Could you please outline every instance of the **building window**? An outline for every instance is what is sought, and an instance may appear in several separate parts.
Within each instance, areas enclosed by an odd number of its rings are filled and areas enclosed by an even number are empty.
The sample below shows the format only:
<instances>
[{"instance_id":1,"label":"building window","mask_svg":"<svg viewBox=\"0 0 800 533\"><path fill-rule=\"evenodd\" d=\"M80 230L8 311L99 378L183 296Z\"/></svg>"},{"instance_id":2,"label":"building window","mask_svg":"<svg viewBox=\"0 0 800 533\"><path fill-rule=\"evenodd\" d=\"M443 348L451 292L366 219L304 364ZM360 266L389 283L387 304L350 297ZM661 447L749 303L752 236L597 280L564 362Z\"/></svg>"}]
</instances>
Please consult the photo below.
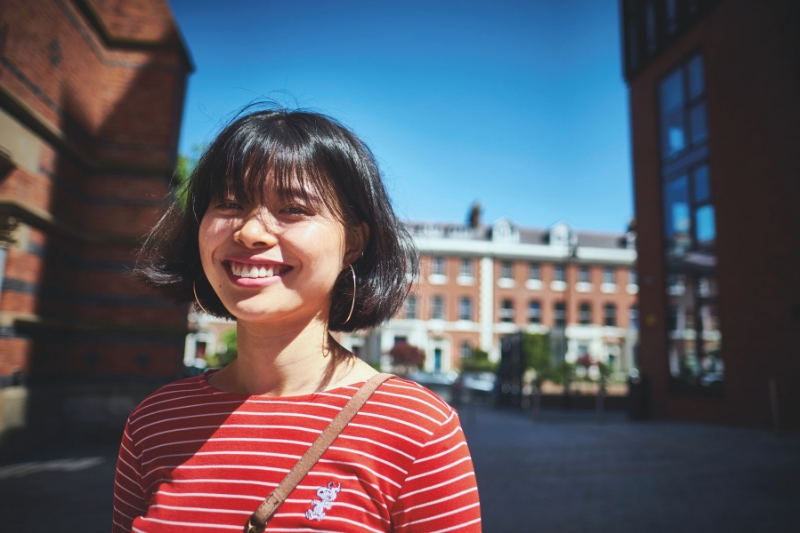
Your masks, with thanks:
<instances>
[{"instance_id":1,"label":"building window","mask_svg":"<svg viewBox=\"0 0 800 533\"><path fill-rule=\"evenodd\" d=\"M515 312L514 314L513 300L507 299L502 301L501 305L500 314L500 321L509 323L513 321Z\"/></svg>"},{"instance_id":2,"label":"building window","mask_svg":"<svg viewBox=\"0 0 800 533\"><path fill-rule=\"evenodd\" d=\"M564 282L566 279L565 270L565 266L563 265L556 265L554 269L554 280L557 281Z\"/></svg>"},{"instance_id":3,"label":"building window","mask_svg":"<svg viewBox=\"0 0 800 533\"><path fill-rule=\"evenodd\" d=\"M581 303L579 309L579 318L580 324L585 325L589 325L592 323L591 314L591 304L587 303Z\"/></svg>"},{"instance_id":4,"label":"building window","mask_svg":"<svg viewBox=\"0 0 800 533\"><path fill-rule=\"evenodd\" d=\"M603 273L603 283L612 285L616 283L615 276L615 269L612 267L605 267Z\"/></svg>"},{"instance_id":5,"label":"building window","mask_svg":"<svg viewBox=\"0 0 800 533\"><path fill-rule=\"evenodd\" d=\"M528 314L529 322L533 324L541 324L541 305L539 301L530 301L528 308Z\"/></svg>"},{"instance_id":6,"label":"building window","mask_svg":"<svg viewBox=\"0 0 800 533\"><path fill-rule=\"evenodd\" d=\"M468 258L462 258L460 264L459 275L465 277L473 277L473 263L472 259Z\"/></svg>"},{"instance_id":7,"label":"building window","mask_svg":"<svg viewBox=\"0 0 800 533\"><path fill-rule=\"evenodd\" d=\"M666 272L665 284L668 302L668 357L673 389L720 387L724 370L721 349L716 271L717 258L715 251L716 229L708 150L703 58L699 53L693 55L670 72L659 84L662 197Z\"/></svg>"},{"instance_id":8,"label":"building window","mask_svg":"<svg viewBox=\"0 0 800 533\"><path fill-rule=\"evenodd\" d=\"M686 151L699 145L707 140L704 81L702 56L697 54L667 75L659 84L661 155L664 160L680 156Z\"/></svg>"},{"instance_id":9,"label":"building window","mask_svg":"<svg viewBox=\"0 0 800 533\"><path fill-rule=\"evenodd\" d=\"M461 359L468 359L472 357L473 349L472 344L468 341L462 341L460 347L460 353Z\"/></svg>"},{"instance_id":10,"label":"building window","mask_svg":"<svg viewBox=\"0 0 800 533\"><path fill-rule=\"evenodd\" d=\"M509 261L503 261L501 265L501 278L508 279L513 279L513 263Z\"/></svg>"},{"instance_id":11,"label":"building window","mask_svg":"<svg viewBox=\"0 0 800 533\"><path fill-rule=\"evenodd\" d=\"M432 275L445 275L445 259L441 257L432 257L431 271Z\"/></svg>"},{"instance_id":12,"label":"building window","mask_svg":"<svg viewBox=\"0 0 800 533\"><path fill-rule=\"evenodd\" d=\"M648 0L646 5L645 12L646 35L647 39L647 49L648 53L654 53L657 45L656 27L656 9L654 0Z\"/></svg>"},{"instance_id":13,"label":"building window","mask_svg":"<svg viewBox=\"0 0 800 533\"><path fill-rule=\"evenodd\" d=\"M407 297L405 304L405 319L417 319L417 299L415 295L411 295Z\"/></svg>"},{"instance_id":14,"label":"building window","mask_svg":"<svg viewBox=\"0 0 800 533\"><path fill-rule=\"evenodd\" d=\"M590 281L590 274L589 267L587 266L581 266L579 270L578 282L587 283Z\"/></svg>"},{"instance_id":15,"label":"building window","mask_svg":"<svg viewBox=\"0 0 800 533\"><path fill-rule=\"evenodd\" d=\"M564 302L556 302L554 306L554 328L566 328L566 307Z\"/></svg>"},{"instance_id":16,"label":"building window","mask_svg":"<svg viewBox=\"0 0 800 533\"><path fill-rule=\"evenodd\" d=\"M459 302L459 320L472 320L472 302L471 298L467 297L462 297Z\"/></svg>"},{"instance_id":17,"label":"building window","mask_svg":"<svg viewBox=\"0 0 800 533\"><path fill-rule=\"evenodd\" d=\"M539 263L529 263L529 270L528 279L536 281L540 281L541 277L541 271Z\"/></svg>"},{"instance_id":18,"label":"building window","mask_svg":"<svg viewBox=\"0 0 800 533\"><path fill-rule=\"evenodd\" d=\"M432 301L432 305L431 318L433 319L444 320L444 298L441 296L433 296Z\"/></svg>"},{"instance_id":19,"label":"building window","mask_svg":"<svg viewBox=\"0 0 800 533\"><path fill-rule=\"evenodd\" d=\"M638 274L636 269L630 269L628 272L628 284L631 285L638 285Z\"/></svg>"},{"instance_id":20,"label":"building window","mask_svg":"<svg viewBox=\"0 0 800 533\"><path fill-rule=\"evenodd\" d=\"M634 305L630 307L629 312L629 327L632 329L638 329L639 325L639 320L638 307Z\"/></svg>"},{"instance_id":21,"label":"building window","mask_svg":"<svg viewBox=\"0 0 800 533\"><path fill-rule=\"evenodd\" d=\"M613 304L606 304L604 307L604 325L610 327L616 327L616 306Z\"/></svg>"},{"instance_id":22,"label":"building window","mask_svg":"<svg viewBox=\"0 0 800 533\"><path fill-rule=\"evenodd\" d=\"M675 33L678 25L677 0L666 0L665 5L667 27L667 31L670 35Z\"/></svg>"}]
</instances>

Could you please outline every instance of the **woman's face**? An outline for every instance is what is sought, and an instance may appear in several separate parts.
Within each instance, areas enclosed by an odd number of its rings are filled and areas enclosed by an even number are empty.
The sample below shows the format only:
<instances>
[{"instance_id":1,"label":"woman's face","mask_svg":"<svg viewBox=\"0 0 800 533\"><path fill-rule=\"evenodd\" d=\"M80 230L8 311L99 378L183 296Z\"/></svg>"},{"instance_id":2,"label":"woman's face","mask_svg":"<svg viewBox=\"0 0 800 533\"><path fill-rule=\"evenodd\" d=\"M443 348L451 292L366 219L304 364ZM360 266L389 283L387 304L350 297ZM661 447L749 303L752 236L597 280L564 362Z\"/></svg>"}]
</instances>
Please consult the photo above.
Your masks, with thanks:
<instances>
[{"instance_id":1,"label":"woman's face","mask_svg":"<svg viewBox=\"0 0 800 533\"><path fill-rule=\"evenodd\" d=\"M332 289L338 275L360 254L364 235L357 230L349 232L351 247L347 246L344 225L326 210L316 210L298 198L269 205L253 205L230 197L212 201L201 222L199 232L199 246L204 273L225 306L238 320L252 322L299 321L306 322L316 317L327 321Z\"/></svg>"}]
</instances>

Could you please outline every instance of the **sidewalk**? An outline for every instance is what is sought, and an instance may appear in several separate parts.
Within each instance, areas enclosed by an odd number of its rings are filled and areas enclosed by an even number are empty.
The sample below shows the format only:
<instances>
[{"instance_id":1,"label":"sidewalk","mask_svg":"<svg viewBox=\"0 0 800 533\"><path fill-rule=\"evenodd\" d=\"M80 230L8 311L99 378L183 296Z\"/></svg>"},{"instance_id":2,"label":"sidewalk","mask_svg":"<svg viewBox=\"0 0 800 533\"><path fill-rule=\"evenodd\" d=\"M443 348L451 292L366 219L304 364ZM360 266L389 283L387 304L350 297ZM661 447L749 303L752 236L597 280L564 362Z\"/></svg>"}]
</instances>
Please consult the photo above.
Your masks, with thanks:
<instances>
[{"instance_id":1,"label":"sidewalk","mask_svg":"<svg viewBox=\"0 0 800 533\"><path fill-rule=\"evenodd\" d=\"M481 495L484 529L487 533L654 532L800 532L800 435L789 435L778 439L768 431L658 422L630 423L622 413L609 412L603 424L594 421L594 411L543 411L542 423L534 423L526 413L464 407L459 411L474 460ZM110 528L116 445L73 447L63 446L0 466L0 531L35 533L51 529L64 533L106 533Z\"/></svg>"},{"instance_id":2,"label":"sidewalk","mask_svg":"<svg viewBox=\"0 0 800 533\"><path fill-rule=\"evenodd\" d=\"M596 423L593 411L544 411L541 423L532 422L527 413L464 408L459 411L475 465L481 495L484 529L487 533L648 532L800 532L800 436L793 434L778 439L769 431L666 422L629 422L622 413L607 413L605 423Z\"/></svg>"}]
</instances>

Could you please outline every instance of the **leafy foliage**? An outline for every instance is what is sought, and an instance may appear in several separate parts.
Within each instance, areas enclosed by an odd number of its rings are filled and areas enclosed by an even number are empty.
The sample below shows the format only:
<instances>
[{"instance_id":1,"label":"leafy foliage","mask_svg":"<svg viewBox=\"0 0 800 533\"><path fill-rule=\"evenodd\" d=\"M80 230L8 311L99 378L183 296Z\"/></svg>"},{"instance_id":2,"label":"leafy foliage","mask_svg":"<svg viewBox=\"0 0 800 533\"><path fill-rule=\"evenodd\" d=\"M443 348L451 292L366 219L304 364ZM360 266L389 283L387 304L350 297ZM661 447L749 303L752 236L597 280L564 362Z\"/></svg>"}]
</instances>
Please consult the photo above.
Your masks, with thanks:
<instances>
[{"instance_id":1,"label":"leafy foliage","mask_svg":"<svg viewBox=\"0 0 800 533\"><path fill-rule=\"evenodd\" d=\"M425 359L425 355L424 351L417 347L405 342L398 342L389 352L395 365L401 365L405 367L419 367L423 366Z\"/></svg>"},{"instance_id":2,"label":"leafy foliage","mask_svg":"<svg viewBox=\"0 0 800 533\"><path fill-rule=\"evenodd\" d=\"M485 351L478 349L474 349L470 357L462 359L461 364L461 369L462 373L469 372L491 372L496 373L499 364L489 361L489 354Z\"/></svg>"},{"instance_id":3,"label":"leafy foliage","mask_svg":"<svg viewBox=\"0 0 800 533\"><path fill-rule=\"evenodd\" d=\"M185 211L188 197L188 185L190 176L196 167L200 157L204 149L204 145L194 144L190 150L189 154L178 154L174 175L175 184L174 191L176 201L182 212Z\"/></svg>"},{"instance_id":4,"label":"leafy foliage","mask_svg":"<svg viewBox=\"0 0 800 533\"><path fill-rule=\"evenodd\" d=\"M231 363L238 356L237 337L237 333L235 328L233 328L224 332L221 337L221 343L225 349L219 352L206 358L210 366L215 367L223 367Z\"/></svg>"}]
</instances>

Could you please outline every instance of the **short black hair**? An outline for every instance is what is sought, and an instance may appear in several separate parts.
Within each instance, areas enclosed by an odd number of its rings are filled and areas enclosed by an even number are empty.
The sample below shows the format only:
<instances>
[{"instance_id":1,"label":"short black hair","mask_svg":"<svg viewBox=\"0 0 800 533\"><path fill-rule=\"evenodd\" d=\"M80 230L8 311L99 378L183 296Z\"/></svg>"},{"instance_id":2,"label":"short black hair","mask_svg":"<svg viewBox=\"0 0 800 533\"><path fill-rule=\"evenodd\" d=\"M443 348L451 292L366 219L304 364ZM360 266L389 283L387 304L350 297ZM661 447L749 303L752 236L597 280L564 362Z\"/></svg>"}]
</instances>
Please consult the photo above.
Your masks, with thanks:
<instances>
[{"instance_id":1,"label":"short black hair","mask_svg":"<svg viewBox=\"0 0 800 533\"><path fill-rule=\"evenodd\" d=\"M233 192L236 197L263 204L267 198L283 199L316 191L317 195L302 199L311 203L321 203L347 227L366 223L370 232L362 256L352 263L357 279L355 305L351 319L345 323L351 307L353 287L351 271L346 268L336 280L331 298L329 330L347 332L371 328L392 317L401 306L418 271L418 254L409 233L397 217L387 195L375 157L361 139L334 119L319 113L301 110L290 111L276 106L260 104L247 106L219 133L200 158L187 183L185 209L174 203L150 233L141 250L135 276L159 289L167 298L179 303L195 302L195 290L203 309L219 317L234 318L224 306L205 277L200 258L198 239L200 222L212 200Z\"/></svg>"}]
</instances>

